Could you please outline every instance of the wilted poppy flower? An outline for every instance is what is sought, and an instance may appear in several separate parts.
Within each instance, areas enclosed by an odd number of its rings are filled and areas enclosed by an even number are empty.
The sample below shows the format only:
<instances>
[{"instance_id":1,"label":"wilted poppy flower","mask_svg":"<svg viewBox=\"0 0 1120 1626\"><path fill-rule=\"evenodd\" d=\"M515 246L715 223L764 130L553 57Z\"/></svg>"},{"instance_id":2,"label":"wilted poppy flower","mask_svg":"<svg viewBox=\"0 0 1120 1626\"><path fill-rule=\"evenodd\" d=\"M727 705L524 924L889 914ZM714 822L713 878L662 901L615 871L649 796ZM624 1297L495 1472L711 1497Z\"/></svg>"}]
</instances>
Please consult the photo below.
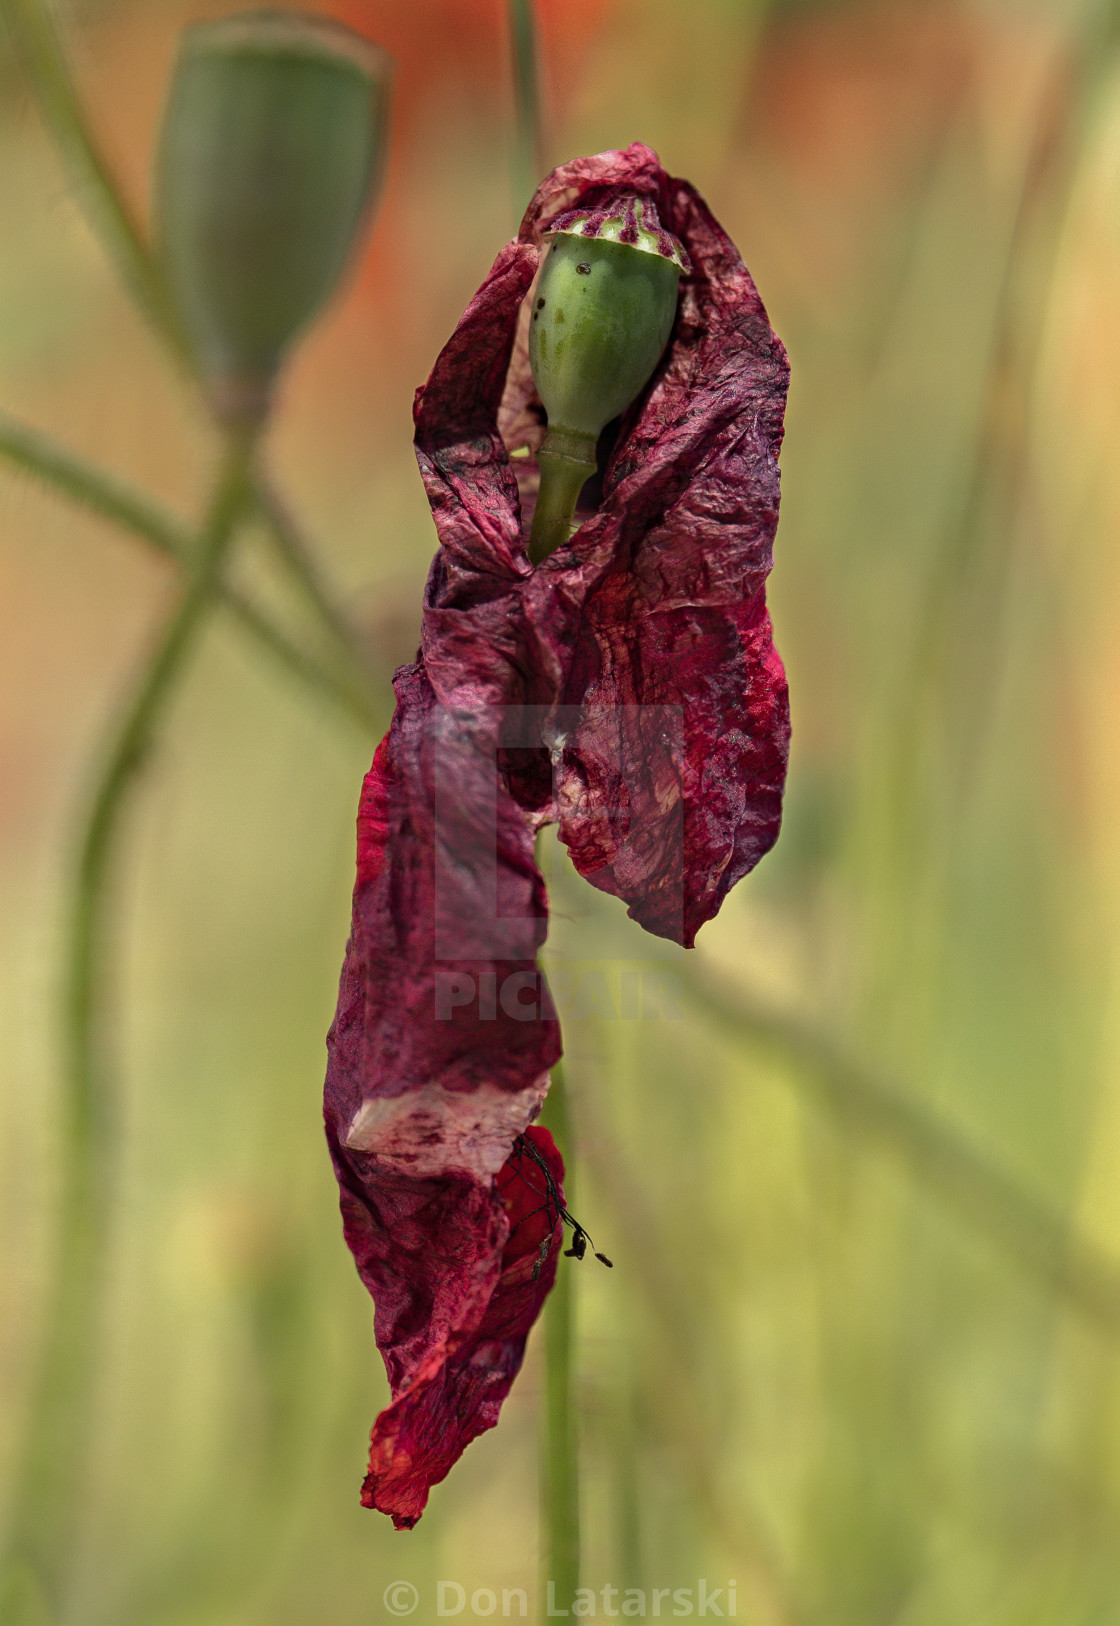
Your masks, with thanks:
<instances>
[{"instance_id":1,"label":"wilted poppy flower","mask_svg":"<svg viewBox=\"0 0 1120 1626\"><path fill-rule=\"evenodd\" d=\"M643 927L685 945L777 837L788 744L787 691L764 600L779 501L778 457L788 374L786 356L739 255L690 185L667 176L650 149L638 145L567 164L548 177L439 358L415 405L417 454L441 545L428 578L419 661L396 674L397 714L363 787L353 925L330 1048L325 1112L349 1242L371 1294L394 1402L375 1424L364 1500L408 1526L469 1439L494 1422L556 1268L558 1188L526 1229L545 1172L519 1139L539 1109L560 1044L555 1017L535 961L546 930L547 900L532 848L537 829L554 821L579 873L624 902ZM625 209L632 198L683 246L679 306L668 347L649 384L601 443L601 489L586 488L584 523L536 568L526 552L545 417L529 369L530 292L550 225L565 213ZM560 1179L552 1143L535 1130L537 1152Z\"/></svg>"}]
</instances>

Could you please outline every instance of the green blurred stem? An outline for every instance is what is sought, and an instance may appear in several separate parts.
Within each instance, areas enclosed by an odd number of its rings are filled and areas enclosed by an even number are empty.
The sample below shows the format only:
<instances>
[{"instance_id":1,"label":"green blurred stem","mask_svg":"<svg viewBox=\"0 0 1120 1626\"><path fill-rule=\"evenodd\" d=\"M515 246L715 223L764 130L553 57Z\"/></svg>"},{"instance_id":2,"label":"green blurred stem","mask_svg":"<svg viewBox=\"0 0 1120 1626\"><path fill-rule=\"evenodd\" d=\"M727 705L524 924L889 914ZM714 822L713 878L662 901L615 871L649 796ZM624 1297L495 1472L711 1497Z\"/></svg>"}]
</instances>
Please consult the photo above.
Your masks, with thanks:
<instances>
[{"instance_id":1,"label":"green blurred stem","mask_svg":"<svg viewBox=\"0 0 1120 1626\"><path fill-rule=\"evenodd\" d=\"M570 1612L580 1577L580 1536L578 1422L574 1397L574 1280L567 1261L561 1257L555 1286L547 1301L544 1319L545 1397L541 1451L541 1505L543 1562L542 1595L547 1610L550 1581L556 1609ZM551 1086L539 1121L550 1130L566 1162L565 1199L570 1206L573 1187L570 1124L562 1066L553 1069Z\"/></svg>"},{"instance_id":2,"label":"green blurred stem","mask_svg":"<svg viewBox=\"0 0 1120 1626\"><path fill-rule=\"evenodd\" d=\"M52 19L40 0L0 0L0 11L31 80L45 121L75 180L75 191L131 293L181 358L186 354L168 297L134 215L121 194L109 166L93 135Z\"/></svg>"},{"instance_id":3,"label":"green blurred stem","mask_svg":"<svg viewBox=\"0 0 1120 1626\"><path fill-rule=\"evenodd\" d=\"M188 354L161 271L96 139L55 27L41 0L0 0L0 14L6 21L32 83L45 124L72 172L77 196L131 293L180 363L190 366ZM310 555L262 473L254 473L252 492L254 503L273 534L279 555L295 585L318 616L350 671L349 688L358 689L369 717L377 713L370 682L355 636L329 598L312 565Z\"/></svg>"},{"instance_id":4,"label":"green blurred stem","mask_svg":"<svg viewBox=\"0 0 1120 1626\"><path fill-rule=\"evenodd\" d=\"M349 666L353 683L368 694L370 687L370 676L364 660L358 638L344 613L329 591L318 568L313 551L307 543L289 510L265 475L261 472L252 483L254 504L267 527L279 559Z\"/></svg>"},{"instance_id":5,"label":"green blurred stem","mask_svg":"<svg viewBox=\"0 0 1120 1626\"><path fill-rule=\"evenodd\" d=\"M246 508L252 441L247 435L231 439L188 575L141 679L124 706L97 781L80 843L69 932L64 1013L66 1064L55 1142L60 1157L61 1203L56 1242L57 1256L46 1310L39 1373L11 1518L10 1565L31 1575L54 1620L65 1613L68 1575L76 1552L101 1344L100 1310L112 1216L113 1150L119 1127L111 1070L104 1054L103 1005L109 889L118 832L129 792L154 743L156 731L204 619L212 606L238 518Z\"/></svg>"},{"instance_id":6,"label":"green blurred stem","mask_svg":"<svg viewBox=\"0 0 1120 1626\"><path fill-rule=\"evenodd\" d=\"M1048 319L1086 143L1113 84L1120 36L1120 3L1110 0L1086 14L1069 53L1057 54L1022 170L1019 193L996 299L976 435L958 500L933 563L920 620L911 638L910 678L900 685L893 772L898 827L907 826L910 847L924 795L919 782L921 744L930 734L919 712L940 702L956 719L965 714L956 684L963 685L974 722L983 722L983 709L971 704L972 697L994 689L988 665L1000 647L999 620L1007 596L1001 591L1015 525L1034 502L1029 467L1032 408L1049 325ZM992 582L983 639L975 639L962 621L962 582L969 570ZM980 726L964 736L958 782L975 767L983 736ZM950 641L961 639L971 658L963 664Z\"/></svg>"},{"instance_id":7,"label":"green blurred stem","mask_svg":"<svg viewBox=\"0 0 1120 1626\"><path fill-rule=\"evenodd\" d=\"M540 84L538 36L534 0L508 0L507 6L513 68L516 122L516 145L514 165L515 210L518 224L539 180L547 169Z\"/></svg>"},{"instance_id":8,"label":"green blurred stem","mask_svg":"<svg viewBox=\"0 0 1120 1626\"><path fill-rule=\"evenodd\" d=\"M187 526L147 496L71 452L47 436L0 413L0 456L56 491L141 538L162 555L185 566L194 544ZM366 733L377 734L382 722L363 685L343 681L328 668L301 649L242 593L224 582L219 587L220 598L242 626L289 671L315 691L343 709Z\"/></svg>"},{"instance_id":9,"label":"green blurred stem","mask_svg":"<svg viewBox=\"0 0 1120 1626\"><path fill-rule=\"evenodd\" d=\"M148 542L158 553L182 563L188 558L195 541L189 528L148 496L70 451L51 437L16 420L0 410L0 456L50 488Z\"/></svg>"},{"instance_id":10,"label":"green blurred stem","mask_svg":"<svg viewBox=\"0 0 1120 1626\"><path fill-rule=\"evenodd\" d=\"M988 1159L955 1130L893 1084L871 1074L842 1055L827 1038L789 1018L765 1009L740 992L724 992L708 977L681 972L684 992L693 1005L736 1039L773 1056L846 1127L878 1142L908 1160L916 1175L993 1240L1046 1287L1113 1336L1120 1332L1120 1261L1072 1232L1067 1223L1014 1176Z\"/></svg>"},{"instance_id":11,"label":"green blurred stem","mask_svg":"<svg viewBox=\"0 0 1120 1626\"><path fill-rule=\"evenodd\" d=\"M579 1114L588 1165L597 1171L597 1185L613 1219L613 1241L625 1250L628 1273L640 1289L656 1330L642 1353L651 1375L646 1393L652 1422L674 1453L697 1506L711 1532L741 1564L766 1612L759 1618L786 1626L806 1626L808 1618L769 1521L743 1484L730 1496L720 1467L720 1420L706 1416L703 1404L680 1405L681 1392L703 1394L705 1328L697 1323L690 1286L673 1266L673 1250L663 1232L663 1218L651 1196L648 1182L635 1180L604 1109L609 1091L590 1089L579 1092Z\"/></svg>"}]
</instances>

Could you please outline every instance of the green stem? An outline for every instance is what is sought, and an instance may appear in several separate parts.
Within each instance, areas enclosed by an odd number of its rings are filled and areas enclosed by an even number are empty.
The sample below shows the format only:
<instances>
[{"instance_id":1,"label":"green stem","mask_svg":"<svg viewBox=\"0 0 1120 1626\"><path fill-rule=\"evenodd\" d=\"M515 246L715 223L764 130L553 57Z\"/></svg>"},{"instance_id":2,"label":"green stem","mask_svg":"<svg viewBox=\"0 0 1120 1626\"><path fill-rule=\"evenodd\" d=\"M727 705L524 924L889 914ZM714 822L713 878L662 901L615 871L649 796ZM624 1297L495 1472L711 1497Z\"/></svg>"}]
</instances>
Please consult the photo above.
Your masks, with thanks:
<instances>
[{"instance_id":1,"label":"green stem","mask_svg":"<svg viewBox=\"0 0 1120 1626\"><path fill-rule=\"evenodd\" d=\"M185 347L167 294L134 215L121 194L109 164L93 135L53 22L40 0L0 0L0 10L34 87L45 122L76 181L76 195L83 202L124 281L154 326L162 333L180 359L185 359Z\"/></svg>"},{"instance_id":2,"label":"green stem","mask_svg":"<svg viewBox=\"0 0 1120 1626\"><path fill-rule=\"evenodd\" d=\"M991 691L990 674L976 663L999 648L998 616L1013 529L1031 498L1029 467L1032 401L1044 348L1059 263L1076 194L1075 181L1088 136L1113 81L1120 35L1120 3L1111 2L1090 12L1088 23L1068 54L1055 61L1032 144L1027 151L994 309L977 431L955 509L951 514L922 599L923 613L912 637L909 678L897 686L900 699L891 772L896 825L906 824L906 847L912 852L922 804L919 755L930 731L920 712L939 700L956 714L961 700L951 685L955 678L973 695ZM991 581L991 613L984 618L985 639L971 639L961 616L963 575L970 567ZM957 784L975 765L981 734L965 730ZM963 665L950 643L959 637L971 656Z\"/></svg>"},{"instance_id":3,"label":"green stem","mask_svg":"<svg viewBox=\"0 0 1120 1626\"><path fill-rule=\"evenodd\" d=\"M993 1162L901 1088L862 1069L837 1050L827 1038L778 1013L771 1012L740 993L724 993L711 978L679 970L683 992L693 1005L736 1039L780 1060L792 1079L834 1114L840 1124L904 1157L927 1186L962 1213L1045 1286L1114 1337L1120 1330L1120 1260L1070 1230L1068 1223L1012 1174Z\"/></svg>"},{"instance_id":4,"label":"green stem","mask_svg":"<svg viewBox=\"0 0 1120 1626\"><path fill-rule=\"evenodd\" d=\"M98 781L80 845L70 926L64 1012L66 1064L56 1143L60 1148L62 1201L37 1383L12 1512L7 1565L7 1590L43 1600L50 1620L62 1618L79 1530L101 1341L100 1308L112 1214L113 1147L117 1132L116 1105L100 1017L105 976L107 903L117 835L129 791L153 745L157 727L216 591L237 521L246 504L251 441L240 437L231 440L189 574L138 686L126 702Z\"/></svg>"},{"instance_id":5,"label":"green stem","mask_svg":"<svg viewBox=\"0 0 1120 1626\"><path fill-rule=\"evenodd\" d=\"M575 1306L573 1273L561 1257L556 1283L547 1301L544 1319L545 1394L541 1464L541 1513L543 1529L543 1594L547 1610L550 1594L557 1610L571 1611L580 1576L579 1444L574 1389ZM556 1065L540 1122L551 1131L566 1161L565 1202L571 1207L573 1184L570 1125L562 1067Z\"/></svg>"},{"instance_id":6,"label":"green stem","mask_svg":"<svg viewBox=\"0 0 1120 1626\"><path fill-rule=\"evenodd\" d=\"M187 559L196 540L187 525L151 499L66 448L42 432L21 423L0 410L0 455L55 491L147 541L158 553L182 563Z\"/></svg>"},{"instance_id":7,"label":"green stem","mask_svg":"<svg viewBox=\"0 0 1120 1626\"><path fill-rule=\"evenodd\" d=\"M522 214L547 166L545 153L537 28L533 0L508 0L508 20L512 52L516 125L516 142L514 164L515 209L519 226Z\"/></svg>"},{"instance_id":8,"label":"green stem","mask_svg":"<svg viewBox=\"0 0 1120 1626\"><path fill-rule=\"evenodd\" d=\"M529 561L536 566L569 540L577 502L583 486L596 470L594 457L588 462L567 455L549 452L543 446L538 456L540 484L531 530L528 551Z\"/></svg>"},{"instance_id":9,"label":"green stem","mask_svg":"<svg viewBox=\"0 0 1120 1626\"><path fill-rule=\"evenodd\" d=\"M312 552L288 509L265 476L257 475L252 487L255 506L267 526L279 559L349 665L354 681L361 687L369 689L369 674L357 634L323 582Z\"/></svg>"},{"instance_id":10,"label":"green stem","mask_svg":"<svg viewBox=\"0 0 1120 1626\"><path fill-rule=\"evenodd\" d=\"M189 559L195 540L185 524L145 495L85 460L38 431L21 424L0 411L0 456L65 496L141 538L162 555L184 566ZM383 722L368 694L368 684L342 680L299 647L235 587L222 583L218 589L223 602L243 627L289 671L343 709L368 733L377 735Z\"/></svg>"},{"instance_id":11,"label":"green stem","mask_svg":"<svg viewBox=\"0 0 1120 1626\"><path fill-rule=\"evenodd\" d=\"M160 269L97 142L56 31L40 0L0 0L0 14L6 19L30 77L45 123L74 175L77 195L126 283L177 359L189 363L187 350ZM323 622L352 672L347 688L358 695L368 721L379 712L353 635L327 595L291 522L262 475L255 476L253 492L255 504L268 523L294 582Z\"/></svg>"},{"instance_id":12,"label":"green stem","mask_svg":"<svg viewBox=\"0 0 1120 1626\"><path fill-rule=\"evenodd\" d=\"M804 1626L808 1619L768 1520L743 1485L733 1497L726 1492L717 1430L704 1420L704 1406L681 1407L680 1390L688 1390L704 1367L704 1327L698 1326L690 1286L672 1267L673 1250L661 1233L662 1220L645 1184L635 1180L602 1109L602 1093L593 1090L580 1093L580 1121L586 1133L587 1162L598 1171L598 1184L612 1216L612 1241L625 1250L628 1274L641 1291L655 1330L644 1351L650 1379L644 1393L651 1423L676 1456L696 1506L711 1535L732 1553L751 1578L753 1590L767 1603L763 1618L780 1626Z\"/></svg>"}]
</instances>

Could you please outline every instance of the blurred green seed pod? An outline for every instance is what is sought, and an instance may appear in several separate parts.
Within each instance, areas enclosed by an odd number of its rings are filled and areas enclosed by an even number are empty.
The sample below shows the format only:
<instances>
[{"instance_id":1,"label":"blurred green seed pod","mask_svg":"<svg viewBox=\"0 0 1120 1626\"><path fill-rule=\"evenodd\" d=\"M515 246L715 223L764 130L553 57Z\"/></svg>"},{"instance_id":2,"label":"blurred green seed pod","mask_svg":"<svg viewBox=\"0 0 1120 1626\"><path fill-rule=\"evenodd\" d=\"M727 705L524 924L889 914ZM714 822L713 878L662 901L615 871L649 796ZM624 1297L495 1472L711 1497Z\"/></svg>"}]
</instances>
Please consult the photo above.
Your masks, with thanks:
<instances>
[{"instance_id":1,"label":"blurred green seed pod","mask_svg":"<svg viewBox=\"0 0 1120 1626\"><path fill-rule=\"evenodd\" d=\"M332 295L379 187L386 145L392 62L380 49L340 24L293 14L260 12L190 26L183 34L162 128L155 182L154 210L161 263L188 343L216 414L227 423L260 422L267 412L275 377L287 348Z\"/></svg>"},{"instance_id":2,"label":"blurred green seed pod","mask_svg":"<svg viewBox=\"0 0 1120 1626\"><path fill-rule=\"evenodd\" d=\"M661 227L653 203L629 197L601 211L578 210L559 218L550 229L551 241L535 290L529 341L533 379L549 419L540 452L541 485L530 543L530 558L537 563L566 539L581 487L595 470L596 440L606 424L625 410L647 384L667 345L676 315L679 277L689 264L681 244Z\"/></svg>"}]
</instances>

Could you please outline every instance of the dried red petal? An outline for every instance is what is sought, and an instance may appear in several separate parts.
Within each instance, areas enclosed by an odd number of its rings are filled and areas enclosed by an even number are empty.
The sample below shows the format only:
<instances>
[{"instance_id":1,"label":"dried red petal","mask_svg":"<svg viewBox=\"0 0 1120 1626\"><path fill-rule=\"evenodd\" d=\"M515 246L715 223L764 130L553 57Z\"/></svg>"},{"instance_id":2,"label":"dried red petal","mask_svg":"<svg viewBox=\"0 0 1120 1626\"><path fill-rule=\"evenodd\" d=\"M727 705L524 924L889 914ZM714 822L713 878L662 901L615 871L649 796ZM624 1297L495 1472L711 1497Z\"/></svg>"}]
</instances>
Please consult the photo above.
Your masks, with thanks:
<instances>
[{"instance_id":1,"label":"dried red petal","mask_svg":"<svg viewBox=\"0 0 1120 1626\"><path fill-rule=\"evenodd\" d=\"M471 1273L478 1270L489 1297L471 1332L428 1351L428 1358L411 1378L392 1378L394 1401L378 1418L371 1435L368 1471L362 1489L362 1504L390 1514L397 1528L411 1528L422 1514L431 1485L442 1480L471 1440L497 1423L501 1406L522 1363L527 1336L555 1279L562 1229L559 1213L547 1195L542 1170L527 1157L513 1156L501 1169L495 1183L496 1204L483 1206L478 1192L455 1180L433 1181L427 1194L408 1187L405 1210L396 1206L383 1181L378 1188L386 1203L375 1227L364 1197L356 1200L343 1184L345 1233L368 1285L365 1267L388 1233L396 1249L411 1253L415 1278L432 1280L437 1297L462 1289L465 1300L478 1297ZM564 1165L548 1131L536 1125L525 1132L548 1165L561 1194ZM374 1289L379 1343L392 1314L393 1296ZM485 1235L491 1243L484 1256L473 1251L463 1258L462 1238ZM495 1248L500 1269L491 1280ZM390 1281L400 1272L401 1260L396 1259Z\"/></svg>"},{"instance_id":2,"label":"dried red petal","mask_svg":"<svg viewBox=\"0 0 1120 1626\"><path fill-rule=\"evenodd\" d=\"M419 1518L431 1484L442 1478L470 1440L496 1422L500 1405L521 1363L526 1336L554 1279L559 1220L543 1257L505 1251L512 1238L525 1240L508 1167L511 1146L536 1115L560 1050L558 1026L534 958L544 935L546 901L524 816L507 793L494 805L494 756L482 731L450 731L422 670L417 666L398 673L398 713L365 781L359 815L359 871L351 935L332 1032L324 1106L327 1135L340 1188L345 1237L375 1304L375 1331L394 1399L375 1425L363 1498L408 1528ZM473 813L479 812L483 844L498 832L502 952L470 935L480 914L476 874L467 861L437 864L436 763L448 770L459 797L450 824L457 859L470 852ZM441 933L466 952L456 958L434 959ZM563 1168L544 1131L537 1131L558 1173Z\"/></svg>"},{"instance_id":3,"label":"dried red petal","mask_svg":"<svg viewBox=\"0 0 1120 1626\"><path fill-rule=\"evenodd\" d=\"M560 1225L522 1213L529 1199L509 1150L539 1109L559 1047L558 1026L536 968L548 903L532 854L535 829L554 819L582 875L622 899L642 926L685 945L777 837L788 746L788 698L764 600L777 514L787 359L740 257L691 186L668 177L649 148L638 146L565 165L546 180L441 354L415 405L417 454L441 544L427 583L420 660L397 674L397 714L363 788L353 924L330 1046L325 1112L349 1244L376 1305L375 1328L394 1399L375 1424L363 1500L408 1527L469 1440L493 1422L521 1361L526 1335L554 1278ZM631 196L649 199L691 260L670 345L648 388L621 421L596 512L537 569L525 556L543 415L528 369L526 300L549 223L573 208L597 210Z\"/></svg>"},{"instance_id":4,"label":"dried red petal","mask_svg":"<svg viewBox=\"0 0 1120 1626\"><path fill-rule=\"evenodd\" d=\"M562 708L545 736L553 747L552 811L577 869L596 886L625 900L632 916L651 931L689 946L733 885L756 864L778 836L789 740L788 696L764 600L780 496L779 461L789 364L742 259L692 187L665 174L652 150L637 145L562 166L542 184L524 219L518 243L503 250L415 402L417 453L442 546L425 619L424 662L432 678L450 654L455 676L492 703ZM525 291L549 225L574 210L603 210L622 195L652 198L665 228L681 241L691 261L669 347L650 385L622 420L597 511L541 567L531 568L525 554L536 465L519 458L520 500L508 453L538 447L545 419L529 375ZM468 610L473 649L464 652L461 633ZM498 374L506 380L496 411Z\"/></svg>"}]
</instances>

